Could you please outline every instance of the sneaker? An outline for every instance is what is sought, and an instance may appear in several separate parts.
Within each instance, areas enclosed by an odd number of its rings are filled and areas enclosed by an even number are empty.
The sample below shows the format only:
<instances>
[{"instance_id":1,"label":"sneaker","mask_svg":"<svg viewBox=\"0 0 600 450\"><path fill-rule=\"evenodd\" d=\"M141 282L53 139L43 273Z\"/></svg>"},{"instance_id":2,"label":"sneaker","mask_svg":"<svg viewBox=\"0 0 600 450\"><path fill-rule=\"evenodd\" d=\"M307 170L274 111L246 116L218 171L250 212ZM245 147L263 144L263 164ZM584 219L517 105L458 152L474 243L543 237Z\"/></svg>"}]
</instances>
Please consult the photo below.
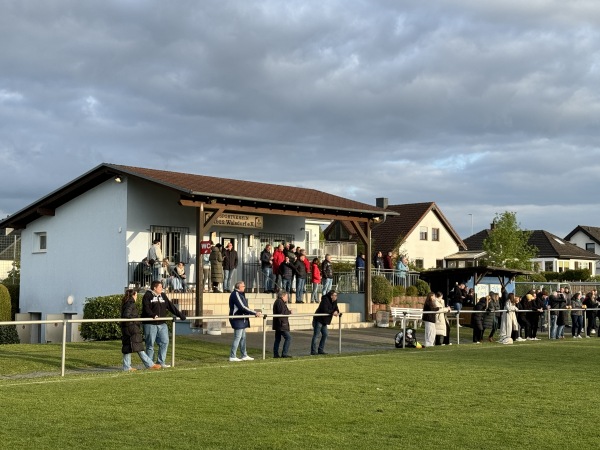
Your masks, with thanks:
<instances>
[{"instance_id":1,"label":"sneaker","mask_svg":"<svg viewBox=\"0 0 600 450\"><path fill-rule=\"evenodd\" d=\"M151 366L147 369L152 370L159 370L163 367L159 364L155 364Z\"/></svg>"},{"instance_id":2,"label":"sneaker","mask_svg":"<svg viewBox=\"0 0 600 450\"><path fill-rule=\"evenodd\" d=\"M242 359L235 357L230 357L229 360L231 362L238 362L242 361Z\"/></svg>"},{"instance_id":3,"label":"sneaker","mask_svg":"<svg viewBox=\"0 0 600 450\"><path fill-rule=\"evenodd\" d=\"M135 368L130 368L125 371L129 372L133 372L138 370Z\"/></svg>"},{"instance_id":4,"label":"sneaker","mask_svg":"<svg viewBox=\"0 0 600 450\"><path fill-rule=\"evenodd\" d=\"M319 355L326 355L329 353L322 351L318 352Z\"/></svg>"},{"instance_id":5,"label":"sneaker","mask_svg":"<svg viewBox=\"0 0 600 450\"><path fill-rule=\"evenodd\" d=\"M246 355L241 358L242 361L250 361L254 360L254 358L249 356L250 355Z\"/></svg>"},{"instance_id":6,"label":"sneaker","mask_svg":"<svg viewBox=\"0 0 600 450\"><path fill-rule=\"evenodd\" d=\"M533 340L533 338L527 337L526 340L528 341Z\"/></svg>"},{"instance_id":7,"label":"sneaker","mask_svg":"<svg viewBox=\"0 0 600 450\"><path fill-rule=\"evenodd\" d=\"M448 345L450 346L454 344L450 343Z\"/></svg>"},{"instance_id":8,"label":"sneaker","mask_svg":"<svg viewBox=\"0 0 600 450\"><path fill-rule=\"evenodd\" d=\"M582 336L581 335L577 335L577 338L582 339Z\"/></svg>"},{"instance_id":9,"label":"sneaker","mask_svg":"<svg viewBox=\"0 0 600 450\"><path fill-rule=\"evenodd\" d=\"M164 368L169 368L172 366L169 364L162 364L161 367Z\"/></svg>"},{"instance_id":10,"label":"sneaker","mask_svg":"<svg viewBox=\"0 0 600 450\"><path fill-rule=\"evenodd\" d=\"M590 338L590 336L588 335L586 335L586 338Z\"/></svg>"},{"instance_id":11,"label":"sneaker","mask_svg":"<svg viewBox=\"0 0 600 450\"><path fill-rule=\"evenodd\" d=\"M481 344L481 342L479 341L477 342L474 343L476 344Z\"/></svg>"},{"instance_id":12,"label":"sneaker","mask_svg":"<svg viewBox=\"0 0 600 450\"><path fill-rule=\"evenodd\" d=\"M596 334L596 330L594 329L592 329L590 333L591 334Z\"/></svg>"},{"instance_id":13,"label":"sneaker","mask_svg":"<svg viewBox=\"0 0 600 450\"><path fill-rule=\"evenodd\" d=\"M521 337L517 337L519 338L515 339L516 342L523 342L527 340Z\"/></svg>"},{"instance_id":14,"label":"sneaker","mask_svg":"<svg viewBox=\"0 0 600 450\"><path fill-rule=\"evenodd\" d=\"M531 340L539 341L542 339L536 337Z\"/></svg>"}]
</instances>

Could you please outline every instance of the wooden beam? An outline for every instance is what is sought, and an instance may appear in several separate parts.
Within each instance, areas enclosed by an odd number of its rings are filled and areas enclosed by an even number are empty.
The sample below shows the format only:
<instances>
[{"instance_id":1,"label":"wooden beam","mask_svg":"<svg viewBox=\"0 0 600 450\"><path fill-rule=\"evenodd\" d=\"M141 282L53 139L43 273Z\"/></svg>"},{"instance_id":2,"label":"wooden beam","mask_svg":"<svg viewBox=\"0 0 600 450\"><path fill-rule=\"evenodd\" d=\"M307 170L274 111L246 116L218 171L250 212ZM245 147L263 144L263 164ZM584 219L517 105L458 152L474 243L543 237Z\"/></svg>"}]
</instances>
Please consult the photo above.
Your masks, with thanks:
<instances>
[{"instance_id":1,"label":"wooden beam","mask_svg":"<svg viewBox=\"0 0 600 450\"><path fill-rule=\"evenodd\" d=\"M224 208L220 208L215 211L210 216L206 222L205 221L203 227L207 230L211 228L219 217L224 213L225 209ZM200 208L201 210L201 214L203 214L205 205L201 204ZM204 217L201 217L200 220L204 221Z\"/></svg>"},{"instance_id":2,"label":"wooden beam","mask_svg":"<svg viewBox=\"0 0 600 450\"><path fill-rule=\"evenodd\" d=\"M198 207L203 203L205 210L221 210L229 212L239 212L265 214L278 215L300 216L308 218L323 219L332 219L347 220L359 222L368 222L370 219L366 217L352 216L341 213L337 214L333 213L308 212L300 209L292 210L273 207L274 208L248 206L231 204L215 203L208 203L182 199L178 201L180 205L188 207Z\"/></svg>"},{"instance_id":3,"label":"wooden beam","mask_svg":"<svg viewBox=\"0 0 600 450\"><path fill-rule=\"evenodd\" d=\"M368 239L366 234L365 234L357 221L350 221L351 224L356 231L360 240L362 241L366 248Z\"/></svg>"}]
</instances>

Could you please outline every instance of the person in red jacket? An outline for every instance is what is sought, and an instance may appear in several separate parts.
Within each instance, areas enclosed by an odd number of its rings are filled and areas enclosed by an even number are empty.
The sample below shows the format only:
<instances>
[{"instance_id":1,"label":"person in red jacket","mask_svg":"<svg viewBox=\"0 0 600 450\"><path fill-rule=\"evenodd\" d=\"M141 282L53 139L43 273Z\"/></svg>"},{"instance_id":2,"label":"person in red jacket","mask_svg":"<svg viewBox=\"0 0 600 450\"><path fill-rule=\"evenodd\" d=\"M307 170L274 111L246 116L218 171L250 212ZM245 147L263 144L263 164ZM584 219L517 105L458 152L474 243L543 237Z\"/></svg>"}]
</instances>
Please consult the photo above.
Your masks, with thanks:
<instances>
[{"instance_id":1,"label":"person in red jacket","mask_svg":"<svg viewBox=\"0 0 600 450\"><path fill-rule=\"evenodd\" d=\"M279 244L277 248L273 253L272 262L273 273L276 278L275 283L275 291L277 291L281 288L281 284L282 280L280 272L280 266L283 262L285 260L285 256L283 251L284 247L283 244Z\"/></svg>"},{"instance_id":2,"label":"person in red jacket","mask_svg":"<svg viewBox=\"0 0 600 450\"><path fill-rule=\"evenodd\" d=\"M311 265L311 270L312 278L311 276L312 284L312 292L311 303L319 303L319 286L321 282L320 262L318 258L314 258Z\"/></svg>"}]
</instances>

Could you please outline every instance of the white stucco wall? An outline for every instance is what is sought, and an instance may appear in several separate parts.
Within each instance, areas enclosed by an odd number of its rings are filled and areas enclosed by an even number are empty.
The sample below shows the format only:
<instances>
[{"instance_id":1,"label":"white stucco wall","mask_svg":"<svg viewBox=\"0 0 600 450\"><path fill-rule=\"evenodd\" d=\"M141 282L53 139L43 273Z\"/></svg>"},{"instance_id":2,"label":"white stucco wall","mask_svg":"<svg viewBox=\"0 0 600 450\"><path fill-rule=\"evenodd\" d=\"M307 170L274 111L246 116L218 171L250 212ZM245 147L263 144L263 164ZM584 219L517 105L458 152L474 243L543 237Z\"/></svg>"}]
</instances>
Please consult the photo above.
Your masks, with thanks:
<instances>
[{"instance_id":1,"label":"white stucco wall","mask_svg":"<svg viewBox=\"0 0 600 450\"><path fill-rule=\"evenodd\" d=\"M424 266L423 267L427 269L436 267L436 260L443 259L447 256L457 252L459 249L458 245L452 236L437 217L434 212L430 211L410 235L406 238L405 242L401 247L401 252L408 254L409 260L413 261L416 259L423 259ZM428 229L428 240L420 240L420 227L425 225ZM432 228L439 228L439 241L432 241Z\"/></svg>"},{"instance_id":2,"label":"white stucco wall","mask_svg":"<svg viewBox=\"0 0 600 450\"><path fill-rule=\"evenodd\" d=\"M569 242L585 250L586 248L586 244L591 243L595 243L595 253L600 255L600 248L600 244L596 243L591 239L584 233L579 231L573 235ZM597 273L600 268L600 256L599 257L599 261L596 262L595 269Z\"/></svg>"},{"instance_id":3,"label":"white stucco wall","mask_svg":"<svg viewBox=\"0 0 600 450\"><path fill-rule=\"evenodd\" d=\"M82 312L85 298L122 292L126 279L126 274L123 270L126 260L125 246L126 226L126 187L124 183L118 184L111 180L96 187L56 209L54 216L45 216L29 224L22 233L22 251L20 308L22 313L40 312L43 318L49 313ZM36 234L44 231L47 235L47 251L36 253ZM69 296L74 300L72 305L66 304Z\"/></svg>"},{"instance_id":4,"label":"white stucco wall","mask_svg":"<svg viewBox=\"0 0 600 450\"><path fill-rule=\"evenodd\" d=\"M147 254L150 243L150 225L188 228L189 233L187 239L190 265L186 269L190 280L194 280L194 268L196 257L196 208L178 206L179 194L148 182L124 177L122 184L110 180L88 191L57 209L54 216L43 217L29 224L22 234L22 258L20 307L21 313L40 313L43 319L49 314L82 313L85 298L122 293L128 282L128 262L140 262ZM239 244L238 251L241 261L255 262L262 249L258 237L260 232L290 234L294 237L294 242L304 243L305 218L300 215L292 216L262 215L264 228L260 230L231 227L213 227L209 233L216 233L217 240L224 235L238 239ZM40 231L47 234L47 251L35 252L36 236ZM253 247L249 246L251 234L255 238ZM69 297L73 299L72 305L66 304Z\"/></svg>"}]
</instances>

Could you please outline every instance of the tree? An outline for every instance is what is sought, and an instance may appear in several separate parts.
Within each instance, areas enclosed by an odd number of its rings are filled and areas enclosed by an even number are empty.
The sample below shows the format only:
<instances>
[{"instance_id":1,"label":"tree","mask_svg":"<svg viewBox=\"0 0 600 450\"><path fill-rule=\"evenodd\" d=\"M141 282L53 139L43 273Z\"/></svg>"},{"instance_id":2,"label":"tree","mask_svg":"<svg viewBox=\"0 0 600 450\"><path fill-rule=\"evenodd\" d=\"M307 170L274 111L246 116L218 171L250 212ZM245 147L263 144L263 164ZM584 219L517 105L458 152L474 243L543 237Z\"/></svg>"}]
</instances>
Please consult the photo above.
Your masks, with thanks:
<instances>
[{"instance_id":1,"label":"tree","mask_svg":"<svg viewBox=\"0 0 600 450\"><path fill-rule=\"evenodd\" d=\"M485 260L486 265L516 269L531 270L531 259L537 255L538 249L534 246L527 244L532 232L521 230L516 218L516 213L507 211L501 214L496 214L493 223L493 227L491 233L483 242L483 248L487 253Z\"/></svg>"}]
</instances>

